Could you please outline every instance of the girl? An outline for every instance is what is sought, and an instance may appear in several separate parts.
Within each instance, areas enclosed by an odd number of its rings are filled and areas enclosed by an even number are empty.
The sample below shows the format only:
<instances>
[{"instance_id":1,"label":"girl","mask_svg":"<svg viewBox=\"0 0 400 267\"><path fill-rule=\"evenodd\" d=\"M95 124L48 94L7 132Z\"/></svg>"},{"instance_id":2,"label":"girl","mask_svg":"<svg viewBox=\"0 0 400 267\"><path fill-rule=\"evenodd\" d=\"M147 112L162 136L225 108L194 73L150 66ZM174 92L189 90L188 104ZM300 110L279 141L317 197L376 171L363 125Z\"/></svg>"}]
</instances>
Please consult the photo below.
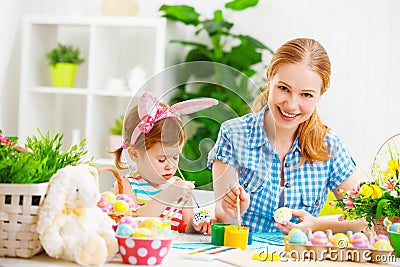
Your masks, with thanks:
<instances>
[{"instance_id":1,"label":"girl","mask_svg":"<svg viewBox=\"0 0 400 267\"><path fill-rule=\"evenodd\" d=\"M332 190L337 198L342 198L340 190L350 190L357 182L358 176L355 163L341 139L323 123L316 111L316 105L329 86L331 69L330 60L324 48L315 40L302 38L289 41L281 46L272 58L266 73L267 79L267 88L255 101L254 105L256 113L233 119L222 124L218 138L214 148L209 154L208 165L212 167L215 196L217 200L215 213L218 221L232 224L237 216L237 199L239 197L242 222L256 232L277 231L287 233L293 228L320 230L333 229L340 232L363 229L365 225L359 221L340 221L336 219L316 218L327 198L328 189ZM300 223L296 224L291 222L276 223L273 219L273 212L283 206L290 207Z\"/></svg>"},{"instance_id":2,"label":"girl","mask_svg":"<svg viewBox=\"0 0 400 267\"><path fill-rule=\"evenodd\" d=\"M193 222L192 195L193 183L186 181L174 176L177 170L179 158L185 139L182 122L178 116L193 113L217 104L217 100L206 98L190 100L175 104L170 108L146 92L140 97L138 106L132 108L125 117L124 122L123 144L120 148L113 152L115 156L115 164L118 169L127 169L122 158L124 149L138 168L132 174L128 174L122 177L124 192L133 198L139 205L139 216L162 217L173 215L171 219L171 229L181 232L190 232L211 233L211 224L215 221L212 219L209 223L203 222L196 226ZM114 194L118 186L114 184Z\"/></svg>"}]
</instances>

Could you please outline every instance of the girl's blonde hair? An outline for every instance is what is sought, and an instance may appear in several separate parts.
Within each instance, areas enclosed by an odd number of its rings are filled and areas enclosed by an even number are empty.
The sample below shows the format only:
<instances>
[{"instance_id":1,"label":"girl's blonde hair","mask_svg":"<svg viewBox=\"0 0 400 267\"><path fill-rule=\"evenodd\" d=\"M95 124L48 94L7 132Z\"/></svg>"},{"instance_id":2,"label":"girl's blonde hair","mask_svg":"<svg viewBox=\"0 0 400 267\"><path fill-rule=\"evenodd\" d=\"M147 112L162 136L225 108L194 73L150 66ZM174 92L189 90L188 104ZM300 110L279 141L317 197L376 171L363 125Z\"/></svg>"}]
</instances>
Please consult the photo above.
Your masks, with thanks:
<instances>
[{"instance_id":1,"label":"girl's blonde hair","mask_svg":"<svg viewBox=\"0 0 400 267\"><path fill-rule=\"evenodd\" d=\"M306 64L310 69L318 74L322 80L321 95L325 93L328 88L330 83L331 65L327 52L321 44L316 40L305 38L297 38L289 41L282 45L276 52L271 60L270 64L267 69L267 78L272 79L280 67L287 64ZM324 141L329 129L323 122L315 109L313 113L309 119L299 125L296 134L299 139L299 143L302 153L302 159L300 165L307 161L323 161L327 160L331 157L329 149ZM267 103L270 88L267 81L267 89L257 97L253 103L253 110L256 112L260 111Z\"/></svg>"},{"instance_id":2,"label":"girl's blonde hair","mask_svg":"<svg viewBox=\"0 0 400 267\"><path fill-rule=\"evenodd\" d=\"M154 144L159 142L166 146L183 145L185 138L182 121L177 117L169 117L155 122L153 127L148 134L141 133L138 138L135 144L130 144L131 137L134 130L141 121L138 114L138 107L134 106L124 119L123 143L130 147L128 149L135 149L141 151L145 151L151 148ZM126 164L121 159L123 148L121 147L110 153L114 154L115 160L115 166L119 169L127 169ZM167 107L167 105L163 103L159 103L160 106Z\"/></svg>"}]
</instances>

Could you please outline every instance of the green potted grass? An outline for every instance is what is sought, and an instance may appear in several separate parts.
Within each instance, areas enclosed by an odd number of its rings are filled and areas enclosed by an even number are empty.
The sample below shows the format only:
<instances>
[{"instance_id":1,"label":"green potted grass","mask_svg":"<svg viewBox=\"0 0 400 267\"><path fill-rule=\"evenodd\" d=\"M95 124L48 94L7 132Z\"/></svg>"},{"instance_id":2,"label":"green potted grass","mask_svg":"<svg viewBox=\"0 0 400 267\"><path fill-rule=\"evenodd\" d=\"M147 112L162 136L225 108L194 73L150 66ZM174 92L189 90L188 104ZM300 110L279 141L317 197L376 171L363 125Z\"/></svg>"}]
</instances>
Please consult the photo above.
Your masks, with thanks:
<instances>
[{"instance_id":1,"label":"green potted grass","mask_svg":"<svg viewBox=\"0 0 400 267\"><path fill-rule=\"evenodd\" d=\"M121 147L122 142L122 138L123 124L124 115L122 115L115 119L114 123L110 129L109 146L109 150L110 152L114 151L120 147Z\"/></svg>"},{"instance_id":2,"label":"green potted grass","mask_svg":"<svg viewBox=\"0 0 400 267\"><path fill-rule=\"evenodd\" d=\"M48 53L46 55L51 71L52 82L52 86L57 87L73 87L74 85L75 77L78 65L82 64L85 60L80 56L80 50L72 45L66 45L58 43L57 47L53 49Z\"/></svg>"}]
</instances>

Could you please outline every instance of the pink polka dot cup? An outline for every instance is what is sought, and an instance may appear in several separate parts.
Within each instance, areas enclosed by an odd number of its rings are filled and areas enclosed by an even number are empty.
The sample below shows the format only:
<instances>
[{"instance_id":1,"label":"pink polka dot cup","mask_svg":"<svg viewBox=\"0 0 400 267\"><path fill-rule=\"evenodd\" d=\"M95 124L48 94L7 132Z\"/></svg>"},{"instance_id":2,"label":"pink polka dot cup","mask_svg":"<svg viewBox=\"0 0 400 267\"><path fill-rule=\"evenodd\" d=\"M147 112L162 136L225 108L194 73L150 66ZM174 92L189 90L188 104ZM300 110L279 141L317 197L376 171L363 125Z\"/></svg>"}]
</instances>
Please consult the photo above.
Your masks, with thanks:
<instances>
[{"instance_id":1,"label":"pink polka dot cup","mask_svg":"<svg viewBox=\"0 0 400 267\"><path fill-rule=\"evenodd\" d=\"M123 237L117 236L119 247L119 251L122 257L123 262L128 264L137 265L157 265L161 264L164 258L168 253L172 244L173 239L172 237L150 238L141 238Z\"/></svg>"}]
</instances>

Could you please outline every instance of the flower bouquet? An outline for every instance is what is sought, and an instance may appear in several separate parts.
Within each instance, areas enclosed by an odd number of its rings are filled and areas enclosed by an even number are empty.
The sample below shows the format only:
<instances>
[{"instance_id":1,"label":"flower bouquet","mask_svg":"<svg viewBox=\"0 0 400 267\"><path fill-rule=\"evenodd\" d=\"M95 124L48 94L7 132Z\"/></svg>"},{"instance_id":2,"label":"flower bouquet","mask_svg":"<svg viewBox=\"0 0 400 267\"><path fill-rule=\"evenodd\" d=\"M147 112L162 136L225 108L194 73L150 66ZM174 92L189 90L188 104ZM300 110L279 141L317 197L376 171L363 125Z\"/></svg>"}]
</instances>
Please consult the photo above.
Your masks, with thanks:
<instances>
[{"instance_id":1,"label":"flower bouquet","mask_svg":"<svg viewBox=\"0 0 400 267\"><path fill-rule=\"evenodd\" d=\"M373 163L372 175L372 181L363 181L358 186L347 192L341 191L343 195L343 199L335 201L334 205L343 209L343 214L345 218L350 220L359 219L365 219L368 224L368 228L374 227L377 234L387 234L386 226L383 223L383 218L388 217L392 222L396 222L400 221L400 164L399 166L400 155L396 145L393 141L395 137L400 136L400 134L396 134L385 141L385 142L378 151ZM383 156L386 160L378 163L377 159ZM381 150L387 146L387 149L382 155Z\"/></svg>"}]
</instances>

